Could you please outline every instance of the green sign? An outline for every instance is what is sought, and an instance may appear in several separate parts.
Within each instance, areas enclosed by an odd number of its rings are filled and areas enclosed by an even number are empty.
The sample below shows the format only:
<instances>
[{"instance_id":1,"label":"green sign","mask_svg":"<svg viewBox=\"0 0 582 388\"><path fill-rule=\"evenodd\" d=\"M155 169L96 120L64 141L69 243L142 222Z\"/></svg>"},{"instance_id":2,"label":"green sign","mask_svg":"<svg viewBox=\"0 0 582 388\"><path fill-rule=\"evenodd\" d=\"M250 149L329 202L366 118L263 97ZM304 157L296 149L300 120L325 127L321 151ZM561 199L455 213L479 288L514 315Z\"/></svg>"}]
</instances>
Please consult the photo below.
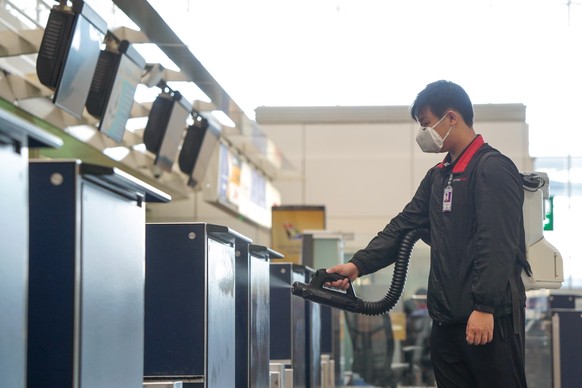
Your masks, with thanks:
<instances>
[{"instance_id":1,"label":"green sign","mask_svg":"<svg viewBox=\"0 0 582 388\"><path fill-rule=\"evenodd\" d=\"M546 201L545 206L545 214L543 230L546 231L553 231L554 225L554 211L553 202L554 196L550 196Z\"/></svg>"}]
</instances>

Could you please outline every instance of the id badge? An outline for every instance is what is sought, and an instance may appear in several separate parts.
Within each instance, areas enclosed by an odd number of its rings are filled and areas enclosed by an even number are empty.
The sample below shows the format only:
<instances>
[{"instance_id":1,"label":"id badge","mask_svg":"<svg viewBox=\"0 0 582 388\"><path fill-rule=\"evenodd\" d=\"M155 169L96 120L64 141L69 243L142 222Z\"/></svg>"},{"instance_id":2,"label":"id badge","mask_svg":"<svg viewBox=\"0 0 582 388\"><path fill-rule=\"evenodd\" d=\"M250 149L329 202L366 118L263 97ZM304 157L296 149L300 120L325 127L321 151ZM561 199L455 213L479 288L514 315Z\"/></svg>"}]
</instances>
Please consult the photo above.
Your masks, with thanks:
<instances>
[{"instance_id":1,"label":"id badge","mask_svg":"<svg viewBox=\"0 0 582 388\"><path fill-rule=\"evenodd\" d=\"M448 185L444 190L443 199L443 212L448 212L452 211L452 204L453 190L452 186Z\"/></svg>"}]
</instances>

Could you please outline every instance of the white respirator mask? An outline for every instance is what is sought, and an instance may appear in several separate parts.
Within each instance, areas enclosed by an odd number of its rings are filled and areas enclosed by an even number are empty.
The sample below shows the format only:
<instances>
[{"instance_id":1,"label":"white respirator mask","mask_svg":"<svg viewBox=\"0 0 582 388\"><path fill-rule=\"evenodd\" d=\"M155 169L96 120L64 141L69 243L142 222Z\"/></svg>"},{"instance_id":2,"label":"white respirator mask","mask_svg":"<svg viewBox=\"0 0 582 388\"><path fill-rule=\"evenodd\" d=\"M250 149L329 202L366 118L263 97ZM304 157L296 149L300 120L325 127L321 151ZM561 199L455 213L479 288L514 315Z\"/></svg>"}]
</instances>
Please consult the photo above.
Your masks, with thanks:
<instances>
[{"instance_id":1,"label":"white respirator mask","mask_svg":"<svg viewBox=\"0 0 582 388\"><path fill-rule=\"evenodd\" d=\"M453 127L451 126L444 137L443 139L434 128L446 117L447 113L432 127L420 127L416 136L416 140L422 151L428 153L437 153L441 152L442 147L445 140L449 135Z\"/></svg>"}]
</instances>

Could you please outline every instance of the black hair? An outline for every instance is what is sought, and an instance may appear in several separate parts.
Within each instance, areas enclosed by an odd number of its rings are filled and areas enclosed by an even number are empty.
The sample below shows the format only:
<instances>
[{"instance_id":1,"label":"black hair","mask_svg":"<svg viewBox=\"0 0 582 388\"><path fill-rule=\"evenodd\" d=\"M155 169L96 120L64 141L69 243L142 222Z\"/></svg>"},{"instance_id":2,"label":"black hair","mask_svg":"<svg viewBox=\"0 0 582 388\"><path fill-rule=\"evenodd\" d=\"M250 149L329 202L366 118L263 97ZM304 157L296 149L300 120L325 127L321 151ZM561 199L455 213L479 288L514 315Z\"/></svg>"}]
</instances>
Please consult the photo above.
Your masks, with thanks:
<instances>
[{"instance_id":1,"label":"black hair","mask_svg":"<svg viewBox=\"0 0 582 388\"><path fill-rule=\"evenodd\" d=\"M421 111L428 107L435 116L442 117L448 109L454 109L459 112L466 124L472 128L474 115L472 103L468 95L462 87L450 81L440 80L428 84L417 96L410 109L411 116L414 121L417 121Z\"/></svg>"}]
</instances>

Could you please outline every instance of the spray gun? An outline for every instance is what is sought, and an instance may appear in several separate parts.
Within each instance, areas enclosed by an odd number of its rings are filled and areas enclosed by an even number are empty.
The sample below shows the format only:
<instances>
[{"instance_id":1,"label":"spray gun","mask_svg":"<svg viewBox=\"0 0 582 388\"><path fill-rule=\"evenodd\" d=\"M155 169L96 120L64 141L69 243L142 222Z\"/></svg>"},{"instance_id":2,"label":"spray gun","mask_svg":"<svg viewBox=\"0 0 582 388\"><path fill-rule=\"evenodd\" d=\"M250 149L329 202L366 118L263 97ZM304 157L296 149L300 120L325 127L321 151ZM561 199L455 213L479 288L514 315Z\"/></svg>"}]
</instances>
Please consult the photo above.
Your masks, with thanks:
<instances>
[{"instance_id":1,"label":"spray gun","mask_svg":"<svg viewBox=\"0 0 582 388\"><path fill-rule=\"evenodd\" d=\"M357 297L350 281L348 290L336 290L325 286L326 282L334 281L346 278L345 276L333 273L327 273L325 269L318 269L309 284L299 282L295 282L292 287L292 294L314 302L328 305L332 307L342 309L351 312L359 312L362 310L363 300Z\"/></svg>"},{"instance_id":2,"label":"spray gun","mask_svg":"<svg viewBox=\"0 0 582 388\"><path fill-rule=\"evenodd\" d=\"M428 228L421 228L410 231L404 235L400 245L395 263L394 271L390 288L386 295L380 301L369 302L357 297L350 281L347 291L337 290L325 287L325 283L345 278L344 276L332 273L327 273L325 269L318 269L309 284L299 282L295 282L292 287L292 294L314 302L327 305L354 313L359 313L367 315L378 315L383 314L391 310L398 301L403 291L408 269L408 265L414 244L423 236L428 234Z\"/></svg>"}]
</instances>

